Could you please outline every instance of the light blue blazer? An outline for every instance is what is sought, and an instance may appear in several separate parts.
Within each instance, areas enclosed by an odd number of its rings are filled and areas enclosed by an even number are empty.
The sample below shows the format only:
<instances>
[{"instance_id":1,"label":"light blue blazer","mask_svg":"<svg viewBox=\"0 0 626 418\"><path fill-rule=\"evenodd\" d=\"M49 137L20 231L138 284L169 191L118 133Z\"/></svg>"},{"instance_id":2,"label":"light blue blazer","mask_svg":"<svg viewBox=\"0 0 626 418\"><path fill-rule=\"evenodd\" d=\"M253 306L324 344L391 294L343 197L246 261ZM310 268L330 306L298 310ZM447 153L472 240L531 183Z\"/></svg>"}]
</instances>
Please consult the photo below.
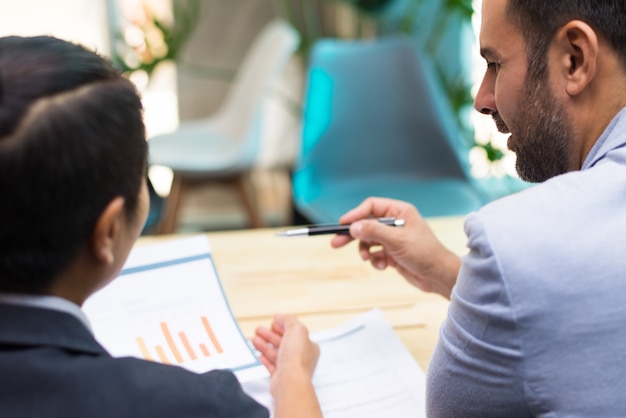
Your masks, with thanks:
<instances>
[{"instance_id":1,"label":"light blue blazer","mask_svg":"<svg viewBox=\"0 0 626 418\"><path fill-rule=\"evenodd\" d=\"M457 283L453 290L448 316L441 330L440 340L429 367L427 381L427 408L429 416L544 416L626 416L626 108L610 124L589 153L581 170L561 175L525 191L491 203L466 219L469 253L463 260Z\"/></svg>"}]
</instances>

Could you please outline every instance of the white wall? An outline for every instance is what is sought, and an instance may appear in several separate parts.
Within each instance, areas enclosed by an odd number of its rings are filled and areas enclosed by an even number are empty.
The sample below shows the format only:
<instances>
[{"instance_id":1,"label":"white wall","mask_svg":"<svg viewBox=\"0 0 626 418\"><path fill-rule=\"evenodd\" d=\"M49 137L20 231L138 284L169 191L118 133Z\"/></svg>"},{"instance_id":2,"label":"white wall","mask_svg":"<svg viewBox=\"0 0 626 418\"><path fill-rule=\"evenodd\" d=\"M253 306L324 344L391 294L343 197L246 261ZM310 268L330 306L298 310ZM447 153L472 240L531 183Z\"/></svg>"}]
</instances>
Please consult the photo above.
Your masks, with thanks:
<instances>
[{"instance_id":1,"label":"white wall","mask_svg":"<svg viewBox=\"0 0 626 418\"><path fill-rule=\"evenodd\" d=\"M38 35L51 35L82 44L91 49L95 49L104 55L109 55L109 45L106 0L0 0L0 36L13 35L29 36Z\"/></svg>"}]
</instances>

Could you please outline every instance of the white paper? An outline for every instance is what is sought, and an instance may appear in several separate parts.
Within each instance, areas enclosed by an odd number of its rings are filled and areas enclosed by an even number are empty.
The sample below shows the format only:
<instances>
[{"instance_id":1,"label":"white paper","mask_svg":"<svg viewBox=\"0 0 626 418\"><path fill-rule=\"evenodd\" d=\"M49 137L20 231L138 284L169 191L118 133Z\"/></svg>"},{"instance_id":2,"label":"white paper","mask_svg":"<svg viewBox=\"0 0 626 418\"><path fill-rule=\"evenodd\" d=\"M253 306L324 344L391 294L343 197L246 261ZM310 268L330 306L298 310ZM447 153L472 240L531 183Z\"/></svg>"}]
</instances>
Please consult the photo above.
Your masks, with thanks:
<instances>
[{"instance_id":1,"label":"white paper","mask_svg":"<svg viewBox=\"0 0 626 418\"><path fill-rule=\"evenodd\" d=\"M394 332L378 309L374 309L355 318L344 324L329 330L313 334L312 338L319 344L321 353L313 381L325 418L354 418L358 417L381 418L425 417L425 378L424 373ZM269 394L269 378L243 383L244 390L259 402L272 410L272 400Z\"/></svg>"},{"instance_id":2,"label":"white paper","mask_svg":"<svg viewBox=\"0 0 626 418\"><path fill-rule=\"evenodd\" d=\"M133 249L120 276L88 299L83 308L92 325L96 338L114 357L131 356L163 363L174 364L196 372L204 372L215 369L229 369L235 372L241 381L267 376L267 372L258 360L242 334L226 300L212 259L210 247L206 237L194 237Z\"/></svg>"}]
</instances>

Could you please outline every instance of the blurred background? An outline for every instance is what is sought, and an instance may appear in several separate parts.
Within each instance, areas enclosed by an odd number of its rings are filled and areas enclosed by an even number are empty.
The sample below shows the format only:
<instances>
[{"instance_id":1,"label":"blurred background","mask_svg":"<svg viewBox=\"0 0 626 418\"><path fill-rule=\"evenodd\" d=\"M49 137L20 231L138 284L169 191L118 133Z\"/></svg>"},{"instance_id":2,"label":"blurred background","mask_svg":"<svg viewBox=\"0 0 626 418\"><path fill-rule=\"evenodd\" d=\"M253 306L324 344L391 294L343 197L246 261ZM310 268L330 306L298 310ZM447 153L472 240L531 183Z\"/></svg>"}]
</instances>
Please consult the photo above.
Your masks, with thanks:
<instances>
[{"instance_id":1,"label":"blurred background","mask_svg":"<svg viewBox=\"0 0 626 418\"><path fill-rule=\"evenodd\" d=\"M151 154L150 178L153 208L145 233L207 231L336 221L336 213L357 204L363 194L384 194L412 201L428 216L462 215L495 198L528 187L515 177L514 156L506 150L506 137L496 132L491 119L472 110L472 101L485 68L476 45L480 0L54 0L0 0L0 35L52 35L82 44L110 58L137 86L144 100L146 125ZM415 49L396 66L406 67L421 80L403 82L411 97L413 82L427 87L414 104L402 101L404 109L394 109L382 96L396 88L399 76L384 76L376 64L391 60L384 55L371 56L358 65L354 45L362 49L378 48L388 39L400 39ZM455 174L445 174L443 159L427 171L403 170L399 161L408 155L411 163L412 152L424 152L425 161L439 160L438 144L421 151L417 142L430 135L430 128L418 126L412 115L428 114L431 119L439 119L435 128L454 155ZM404 124L396 118L406 114L409 137L396 140L389 135L367 135L377 131L373 115L391 111L394 124ZM351 71L346 80L363 80L340 102L336 100L345 82L325 67L342 61L354 64L335 71ZM422 186L439 176L449 183L433 183L414 197L407 190L375 189L375 183L397 184L414 180ZM285 34L267 34L270 23L279 21L292 30ZM284 38L284 50L269 62L280 36L292 36L296 43ZM360 92L377 91L378 98L370 106ZM399 155L382 155L379 151L392 142ZM463 193L449 188L450 178L467 186ZM370 171L366 175L347 160L358 160ZM334 159L324 159L323 149L336 150ZM212 161L221 153L234 162ZM475 199L456 202L466 191ZM441 191L449 189L454 198L443 197ZM324 198L337 204L325 209ZM370 163L364 149L374 150ZM447 200L445 204L429 205L439 199ZM350 191L360 191L347 200ZM258 89L258 97L249 94Z\"/></svg>"}]
</instances>

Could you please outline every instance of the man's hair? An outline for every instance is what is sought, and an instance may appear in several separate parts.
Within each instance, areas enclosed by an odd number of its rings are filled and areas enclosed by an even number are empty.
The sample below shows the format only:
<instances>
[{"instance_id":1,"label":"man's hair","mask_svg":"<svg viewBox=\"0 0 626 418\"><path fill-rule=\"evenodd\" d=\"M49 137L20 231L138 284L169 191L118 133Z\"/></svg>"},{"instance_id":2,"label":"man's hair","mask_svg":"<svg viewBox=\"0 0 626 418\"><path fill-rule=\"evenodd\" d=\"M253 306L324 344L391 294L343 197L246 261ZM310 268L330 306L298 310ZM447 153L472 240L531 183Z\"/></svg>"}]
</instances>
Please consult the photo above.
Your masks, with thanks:
<instances>
[{"instance_id":1,"label":"man's hair","mask_svg":"<svg viewBox=\"0 0 626 418\"><path fill-rule=\"evenodd\" d=\"M625 70L626 68L626 1L622 0L508 0L507 15L522 33L527 41L527 54L530 74L545 72L546 61L545 57L551 41L561 27L571 20L580 20L585 22L593 28L600 37L607 41L616 52Z\"/></svg>"},{"instance_id":2,"label":"man's hair","mask_svg":"<svg viewBox=\"0 0 626 418\"><path fill-rule=\"evenodd\" d=\"M97 220L110 201L118 195L125 199L125 215L130 219L136 215L140 187L144 180L147 149L140 98L134 86L114 69L109 62L81 46L51 37L0 37L0 291L35 293L44 293L51 283L77 256L90 237Z\"/></svg>"}]
</instances>

